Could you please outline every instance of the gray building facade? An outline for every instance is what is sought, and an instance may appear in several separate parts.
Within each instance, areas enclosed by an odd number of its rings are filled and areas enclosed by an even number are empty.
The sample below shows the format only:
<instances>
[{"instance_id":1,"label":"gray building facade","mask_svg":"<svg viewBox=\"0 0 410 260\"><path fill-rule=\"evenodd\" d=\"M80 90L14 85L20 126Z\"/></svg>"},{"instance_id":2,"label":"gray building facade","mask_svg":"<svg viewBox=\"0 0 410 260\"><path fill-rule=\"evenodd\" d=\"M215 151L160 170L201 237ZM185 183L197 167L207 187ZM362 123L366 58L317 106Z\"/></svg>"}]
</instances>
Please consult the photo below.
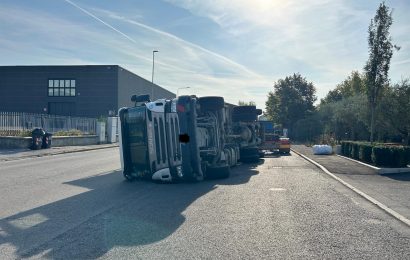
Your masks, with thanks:
<instances>
[{"instance_id":1,"label":"gray building facade","mask_svg":"<svg viewBox=\"0 0 410 260\"><path fill-rule=\"evenodd\" d=\"M109 114L117 113L119 108L133 105L130 99L133 94L154 94L154 99L161 98L174 98L175 94L117 65L78 65L73 66L0 66L0 111L11 112L45 113L49 114L92 117L105 116Z\"/></svg>"}]
</instances>

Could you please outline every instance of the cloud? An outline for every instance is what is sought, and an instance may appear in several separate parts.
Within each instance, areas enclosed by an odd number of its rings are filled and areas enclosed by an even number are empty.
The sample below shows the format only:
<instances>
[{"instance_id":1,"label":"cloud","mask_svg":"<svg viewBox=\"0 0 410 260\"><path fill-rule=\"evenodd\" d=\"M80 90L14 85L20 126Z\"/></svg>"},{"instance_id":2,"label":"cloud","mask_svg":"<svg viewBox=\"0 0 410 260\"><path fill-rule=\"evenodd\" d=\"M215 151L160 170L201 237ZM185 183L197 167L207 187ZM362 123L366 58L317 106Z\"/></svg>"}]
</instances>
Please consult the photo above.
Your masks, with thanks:
<instances>
[{"instance_id":1,"label":"cloud","mask_svg":"<svg viewBox=\"0 0 410 260\"><path fill-rule=\"evenodd\" d=\"M257 71L261 74L272 74L275 79L282 78L295 72L299 72L309 80L314 82L318 90L318 96L322 97L339 82L349 75L352 70L362 70L367 58L367 29L370 19L374 16L378 3L366 3L342 0L317 0L307 1L289 0L285 1L277 0L256 0L252 1L242 0L214 0L210 1L192 0L166 0L174 5L185 9L198 16L205 17L217 24L225 32L239 41L246 41L245 48L240 50L241 55L237 54L237 61ZM407 13L410 6L405 6L399 1L392 0L388 5L400 8L393 13L395 21L392 30L392 35L398 42L409 39L408 32L410 28ZM403 67L410 56L408 51L395 54L392 61L393 65L391 75L396 78L401 73L409 69L408 65Z\"/></svg>"},{"instance_id":2,"label":"cloud","mask_svg":"<svg viewBox=\"0 0 410 260\"><path fill-rule=\"evenodd\" d=\"M0 22L14 25L8 29L2 29L1 33L5 36L0 42L1 54L6 54L9 60L21 64L119 64L146 78L151 79L152 46L161 50L156 56L156 65L155 82L175 92L180 87L190 86L193 91L200 96L211 95L220 95L226 97L227 101L235 104L239 99L244 100L248 98L264 105L265 94L251 96L253 86L260 88L269 85L272 80L258 74L242 65L231 60L219 54L168 33L109 11L100 9L93 9L91 14L96 17L76 20L63 18L44 11L4 6L0 11Z\"/></svg>"},{"instance_id":3,"label":"cloud","mask_svg":"<svg viewBox=\"0 0 410 260\"><path fill-rule=\"evenodd\" d=\"M194 14L190 19L200 16L206 18L219 26L219 31L212 31L215 37L209 40L215 46L219 44L222 48L208 49L205 41L200 44L191 42L189 37L179 37L158 27L145 23L143 14L133 18L123 13L137 13L138 9L119 13L96 6L92 6L67 0L58 2L65 11L64 16L45 10L3 5L0 11L1 34L0 45L1 63L12 62L35 64L118 64L147 79L151 79L152 57L152 49L160 50L155 57L155 82L175 92L181 87L192 87L187 92L201 96L210 95L222 95L228 102L235 103L239 100L254 101L262 108L275 80L299 72L317 86L319 99L354 70L361 70L367 58L367 48L366 33L369 19L374 15L373 7L352 6L352 2L339 0L334 1L320 0L309 1L309 3L293 0L289 1L267 0L246 1L242 0L235 1L221 0L217 1L173 0L168 1L179 8L183 8ZM409 68L408 57L400 53L409 53L402 50L392 61L392 67L404 75ZM395 29L403 37L408 37L399 21L400 27ZM397 43L405 49L408 44Z\"/></svg>"}]
</instances>

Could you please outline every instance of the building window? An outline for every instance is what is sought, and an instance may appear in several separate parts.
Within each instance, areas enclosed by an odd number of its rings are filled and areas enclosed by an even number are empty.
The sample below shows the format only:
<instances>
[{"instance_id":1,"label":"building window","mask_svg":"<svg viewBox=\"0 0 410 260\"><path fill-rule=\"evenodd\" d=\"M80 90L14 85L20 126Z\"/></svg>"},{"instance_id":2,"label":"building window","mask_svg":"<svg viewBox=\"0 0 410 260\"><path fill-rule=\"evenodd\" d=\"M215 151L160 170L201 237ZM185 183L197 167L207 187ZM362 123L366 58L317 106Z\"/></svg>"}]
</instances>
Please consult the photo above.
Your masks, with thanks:
<instances>
[{"instance_id":1,"label":"building window","mask_svg":"<svg viewBox=\"0 0 410 260\"><path fill-rule=\"evenodd\" d=\"M48 82L48 96L57 96L61 97L62 96L67 96L65 97L72 96L70 97L76 96L76 80L70 79L49 79Z\"/></svg>"}]
</instances>

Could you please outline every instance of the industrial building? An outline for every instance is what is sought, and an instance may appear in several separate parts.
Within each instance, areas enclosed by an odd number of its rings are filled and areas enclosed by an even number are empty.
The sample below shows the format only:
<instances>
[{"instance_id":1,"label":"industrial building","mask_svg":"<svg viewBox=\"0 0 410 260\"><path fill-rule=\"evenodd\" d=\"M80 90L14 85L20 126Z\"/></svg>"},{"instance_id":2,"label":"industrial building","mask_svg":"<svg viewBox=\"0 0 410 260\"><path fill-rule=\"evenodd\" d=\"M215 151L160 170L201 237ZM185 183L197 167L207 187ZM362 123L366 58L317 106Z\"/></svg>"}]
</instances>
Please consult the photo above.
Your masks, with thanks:
<instances>
[{"instance_id":1,"label":"industrial building","mask_svg":"<svg viewBox=\"0 0 410 260\"><path fill-rule=\"evenodd\" d=\"M135 94L153 94L153 98L174 98L175 94L117 65L75 65L71 66L0 66L0 112L21 112L90 117L113 115L117 113L119 108L133 105L129 97Z\"/></svg>"}]
</instances>

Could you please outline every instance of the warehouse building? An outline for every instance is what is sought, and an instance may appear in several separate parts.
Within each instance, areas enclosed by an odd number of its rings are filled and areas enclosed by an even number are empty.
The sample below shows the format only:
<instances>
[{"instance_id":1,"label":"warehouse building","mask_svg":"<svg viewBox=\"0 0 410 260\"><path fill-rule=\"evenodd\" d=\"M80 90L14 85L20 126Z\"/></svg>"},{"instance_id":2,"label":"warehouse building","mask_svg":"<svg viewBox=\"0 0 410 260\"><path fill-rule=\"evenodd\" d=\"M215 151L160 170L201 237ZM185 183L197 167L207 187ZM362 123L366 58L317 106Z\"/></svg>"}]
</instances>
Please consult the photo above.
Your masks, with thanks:
<instances>
[{"instance_id":1,"label":"warehouse building","mask_svg":"<svg viewBox=\"0 0 410 260\"><path fill-rule=\"evenodd\" d=\"M10 112L46 113L48 114L93 117L112 115L116 114L121 107L133 105L129 97L135 94L153 94L153 98L174 98L175 94L117 65L81 65L77 66L0 66L0 111Z\"/></svg>"}]
</instances>

